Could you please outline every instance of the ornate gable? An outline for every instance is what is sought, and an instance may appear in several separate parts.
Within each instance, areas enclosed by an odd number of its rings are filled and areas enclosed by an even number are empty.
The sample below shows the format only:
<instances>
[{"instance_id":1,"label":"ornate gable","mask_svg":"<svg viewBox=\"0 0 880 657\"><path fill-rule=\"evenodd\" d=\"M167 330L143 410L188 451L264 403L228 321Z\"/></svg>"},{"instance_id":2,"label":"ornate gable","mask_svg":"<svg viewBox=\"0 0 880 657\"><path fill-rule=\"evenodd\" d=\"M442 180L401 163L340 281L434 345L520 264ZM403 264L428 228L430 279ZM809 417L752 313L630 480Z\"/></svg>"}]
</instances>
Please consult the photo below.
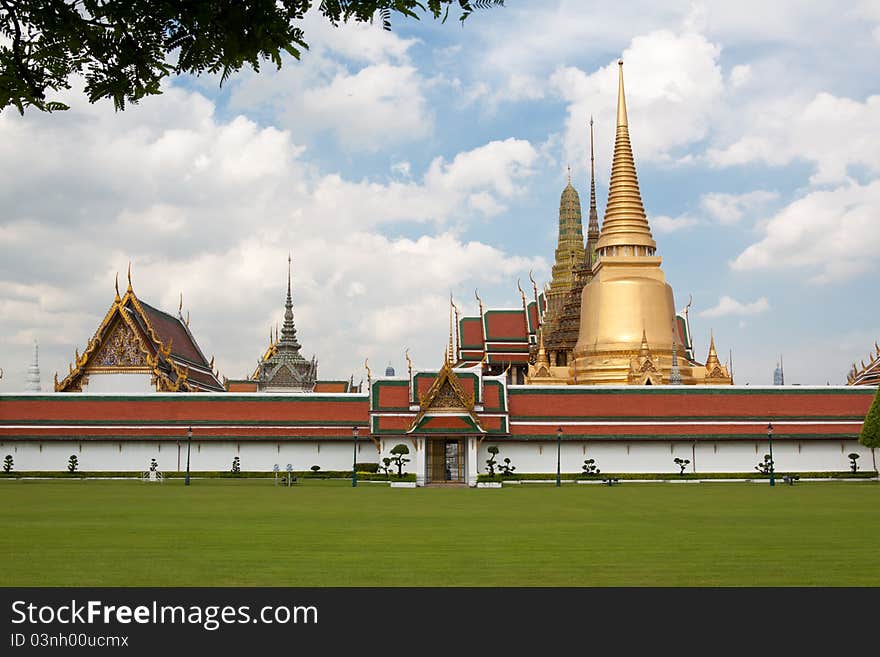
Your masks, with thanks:
<instances>
[{"instance_id":1,"label":"ornate gable","mask_svg":"<svg viewBox=\"0 0 880 657\"><path fill-rule=\"evenodd\" d=\"M88 373L131 372L152 373L157 390L167 392L210 390L222 391L223 387L213 370L213 358L210 364L205 360L183 320L163 313L140 301L133 291L129 270L128 287L124 295L120 295L117 283L114 301L83 353L75 352L75 364L71 363L68 374L61 382L55 374L55 392L82 391L83 385L88 382ZM178 337L177 353L171 352L174 335Z\"/></svg>"},{"instance_id":2,"label":"ornate gable","mask_svg":"<svg viewBox=\"0 0 880 657\"><path fill-rule=\"evenodd\" d=\"M448 354L443 366L428 391L419 398L420 409L408 432L412 432L427 429L434 419L439 417L448 418L456 417L462 419L461 428L456 430L457 433L469 430L473 432L485 433L475 410L475 401L473 396L465 393L452 367Z\"/></svg>"},{"instance_id":3,"label":"ornate gable","mask_svg":"<svg viewBox=\"0 0 880 657\"><path fill-rule=\"evenodd\" d=\"M89 361L86 367L87 371L106 369L119 370L150 371L150 355L132 328L120 317L108 332L101 345Z\"/></svg>"}]
</instances>

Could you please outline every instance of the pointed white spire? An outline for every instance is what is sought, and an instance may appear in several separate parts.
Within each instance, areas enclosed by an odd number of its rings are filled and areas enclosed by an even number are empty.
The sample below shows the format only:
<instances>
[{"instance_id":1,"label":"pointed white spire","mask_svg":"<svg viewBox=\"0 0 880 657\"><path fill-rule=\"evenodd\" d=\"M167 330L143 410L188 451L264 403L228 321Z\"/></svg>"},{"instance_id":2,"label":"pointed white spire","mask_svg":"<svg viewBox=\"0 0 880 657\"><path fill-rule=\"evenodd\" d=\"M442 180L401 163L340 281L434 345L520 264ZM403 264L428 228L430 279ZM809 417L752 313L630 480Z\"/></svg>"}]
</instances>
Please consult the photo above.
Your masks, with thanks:
<instances>
[{"instance_id":1,"label":"pointed white spire","mask_svg":"<svg viewBox=\"0 0 880 657\"><path fill-rule=\"evenodd\" d=\"M34 343L33 360L27 371L25 390L29 392L41 392L41 380L38 359L38 343L36 339L34 339Z\"/></svg>"}]
</instances>

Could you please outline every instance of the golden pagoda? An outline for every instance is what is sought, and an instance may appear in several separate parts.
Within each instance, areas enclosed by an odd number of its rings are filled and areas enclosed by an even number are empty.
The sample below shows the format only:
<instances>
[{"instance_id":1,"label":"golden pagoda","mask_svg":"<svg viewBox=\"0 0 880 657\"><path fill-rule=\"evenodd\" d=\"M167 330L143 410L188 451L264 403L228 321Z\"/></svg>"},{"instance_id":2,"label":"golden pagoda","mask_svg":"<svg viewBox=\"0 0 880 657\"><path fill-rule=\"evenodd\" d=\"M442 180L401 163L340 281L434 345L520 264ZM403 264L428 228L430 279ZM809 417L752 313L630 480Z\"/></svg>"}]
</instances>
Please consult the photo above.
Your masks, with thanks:
<instances>
[{"instance_id":1,"label":"golden pagoda","mask_svg":"<svg viewBox=\"0 0 880 657\"><path fill-rule=\"evenodd\" d=\"M569 167L568 174L568 182L561 194L558 221L558 242L555 254L555 262L552 268L551 282L546 292L546 309L542 322L547 329L549 335L554 331L562 316L564 304L573 287L576 283L576 272L585 266L585 255L581 209L579 196L571 181L571 171ZM553 353L553 361L557 354Z\"/></svg>"},{"instance_id":2,"label":"golden pagoda","mask_svg":"<svg viewBox=\"0 0 880 657\"><path fill-rule=\"evenodd\" d=\"M733 383L729 371L718 361L713 338L706 367L690 360L683 345L677 345L672 335L676 315L672 288L666 281L641 198L629 134L621 59L619 63L619 80L616 137L608 201L601 231L596 248L597 257L592 270L592 277L583 289L579 337L574 352L575 357L568 370L568 382L580 384L622 384L654 385L668 383L674 367L673 381L684 384Z\"/></svg>"}]
</instances>

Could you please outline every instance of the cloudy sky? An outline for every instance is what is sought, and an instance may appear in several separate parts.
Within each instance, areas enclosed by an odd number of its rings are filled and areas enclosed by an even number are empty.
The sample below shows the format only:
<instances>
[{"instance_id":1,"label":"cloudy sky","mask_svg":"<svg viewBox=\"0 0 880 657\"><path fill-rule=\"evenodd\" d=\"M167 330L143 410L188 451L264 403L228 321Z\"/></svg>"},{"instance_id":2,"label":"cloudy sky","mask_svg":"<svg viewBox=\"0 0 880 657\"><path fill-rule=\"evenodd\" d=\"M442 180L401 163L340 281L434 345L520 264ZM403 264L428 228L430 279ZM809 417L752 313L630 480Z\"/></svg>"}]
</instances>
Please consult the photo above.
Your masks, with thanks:
<instances>
[{"instance_id":1,"label":"cloudy sky","mask_svg":"<svg viewBox=\"0 0 880 657\"><path fill-rule=\"evenodd\" d=\"M313 17L305 22L310 51L281 70L239 74L221 88L213 77L177 79L163 93L117 114L109 101L90 106L78 93L67 97L71 111L52 115L0 112L0 365L6 372L0 391L22 390L34 338L39 339L44 390L90 337L112 301L114 276L132 262L134 288L143 300L175 313L181 291L199 344L224 375L238 378L252 369L283 309L288 251L293 253L295 319L306 357L317 354L320 378L361 378L366 357L376 373L390 362L400 369L407 346L417 367L438 366L445 341L449 291L466 312L475 310L474 287L489 306L517 307L517 279L546 281L553 258L559 198L570 163L575 185L587 200L588 116L595 117L598 191L601 218L610 174L618 56L624 58L630 127L645 205L678 309L693 295L691 319L697 353L704 358L711 330L724 357L732 350L737 383L770 384L777 354L785 357L787 383L842 384L851 362L864 357L880 332L876 298L880 239L880 2L721 1L647 3L509 2L507 7L475 14L463 25L398 20L392 33L364 24L335 29Z\"/></svg>"}]
</instances>

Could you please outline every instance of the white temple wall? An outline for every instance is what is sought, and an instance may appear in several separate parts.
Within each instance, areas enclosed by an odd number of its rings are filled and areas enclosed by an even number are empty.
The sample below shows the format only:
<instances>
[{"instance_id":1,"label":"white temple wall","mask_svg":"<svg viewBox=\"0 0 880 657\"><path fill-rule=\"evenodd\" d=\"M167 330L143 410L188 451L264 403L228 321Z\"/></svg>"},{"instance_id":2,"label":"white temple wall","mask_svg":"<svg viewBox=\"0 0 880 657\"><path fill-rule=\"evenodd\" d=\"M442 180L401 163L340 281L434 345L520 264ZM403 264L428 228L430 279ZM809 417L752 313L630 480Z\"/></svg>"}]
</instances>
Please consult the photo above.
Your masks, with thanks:
<instances>
[{"instance_id":1,"label":"white temple wall","mask_svg":"<svg viewBox=\"0 0 880 657\"><path fill-rule=\"evenodd\" d=\"M151 382L153 374L145 373L93 373L88 373L88 383L82 386L82 391L92 393L156 393L156 387Z\"/></svg>"},{"instance_id":2,"label":"white temple wall","mask_svg":"<svg viewBox=\"0 0 880 657\"><path fill-rule=\"evenodd\" d=\"M581 472L584 459L593 458L602 472L632 472L675 473L679 470L672 460L677 457L692 460L686 471L707 472L755 472L755 466L768 451L766 441L726 442L657 442L630 442L563 442L561 446L561 472ZM0 460L7 454L13 455L15 471L65 471L71 454L77 454L80 471L145 471L152 458L156 458L162 471L186 470L186 441L151 441L0 441ZM192 471L231 471L233 457L239 456L242 471L271 471L276 463L283 472L289 462L295 471L304 471L317 464L324 470L350 470L353 456L353 441L211 442L193 440L190 467ZM859 453L859 471L873 469L871 451L854 440L792 441L774 441L773 450L777 471L845 471L849 469L848 453ZM498 462L510 458L518 473L556 473L556 441L510 442L483 440L476 450L477 473L469 469L466 475L484 474L489 445L499 445ZM410 438L392 438L380 440L381 453L370 439L359 439L358 463L380 462L397 443L406 443L410 450L406 472L417 473L424 471L424 448L417 452ZM471 441L467 441L466 451L472 464Z\"/></svg>"},{"instance_id":3,"label":"white temple wall","mask_svg":"<svg viewBox=\"0 0 880 657\"><path fill-rule=\"evenodd\" d=\"M122 442L100 441L60 441L44 442L28 441L0 442L0 461L7 454L13 455L15 471L65 471L71 454L78 456L78 471L146 471L151 459L156 458L161 472L185 471L187 447L186 441L182 440L179 445L171 441L128 441ZM351 442L331 442L309 441L276 443L258 442L205 442L193 440L191 447L190 471L230 471L234 457L239 456L242 471L271 471L276 463L283 472L289 462L295 471L306 471L318 464L322 470L351 470L353 447ZM367 453L375 454L375 449L369 443Z\"/></svg>"}]
</instances>

